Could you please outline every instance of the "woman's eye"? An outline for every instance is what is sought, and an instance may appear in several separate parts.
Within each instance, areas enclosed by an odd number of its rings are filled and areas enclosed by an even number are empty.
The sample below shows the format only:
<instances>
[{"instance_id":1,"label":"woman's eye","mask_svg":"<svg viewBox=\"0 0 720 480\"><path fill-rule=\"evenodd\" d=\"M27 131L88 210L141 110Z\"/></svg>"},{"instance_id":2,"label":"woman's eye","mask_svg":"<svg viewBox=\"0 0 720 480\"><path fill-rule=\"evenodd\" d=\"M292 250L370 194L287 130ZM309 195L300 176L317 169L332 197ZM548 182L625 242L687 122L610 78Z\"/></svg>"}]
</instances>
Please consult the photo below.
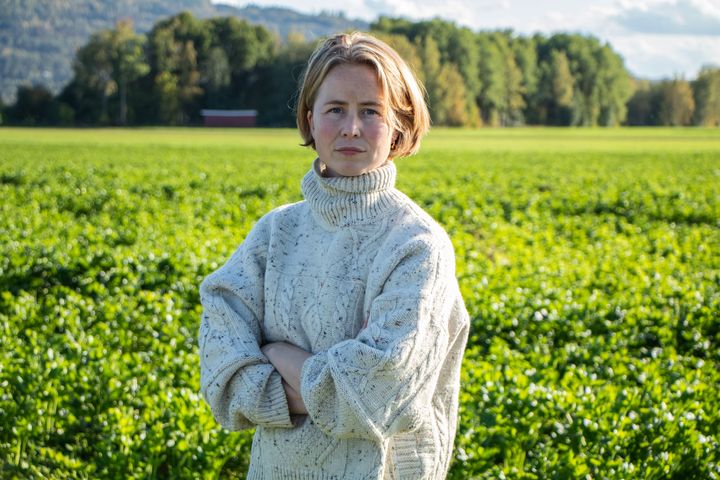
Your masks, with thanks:
<instances>
[{"instance_id":1,"label":"woman's eye","mask_svg":"<svg viewBox=\"0 0 720 480\"><path fill-rule=\"evenodd\" d=\"M332 108L328 109L328 113L333 113L337 114L342 113L342 108L340 107L330 107Z\"/></svg>"},{"instance_id":2,"label":"woman's eye","mask_svg":"<svg viewBox=\"0 0 720 480\"><path fill-rule=\"evenodd\" d=\"M379 113L378 111L373 109L368 108L364 110L364 113L367 115L379 115Z\"/></svg>"}]
</instances>

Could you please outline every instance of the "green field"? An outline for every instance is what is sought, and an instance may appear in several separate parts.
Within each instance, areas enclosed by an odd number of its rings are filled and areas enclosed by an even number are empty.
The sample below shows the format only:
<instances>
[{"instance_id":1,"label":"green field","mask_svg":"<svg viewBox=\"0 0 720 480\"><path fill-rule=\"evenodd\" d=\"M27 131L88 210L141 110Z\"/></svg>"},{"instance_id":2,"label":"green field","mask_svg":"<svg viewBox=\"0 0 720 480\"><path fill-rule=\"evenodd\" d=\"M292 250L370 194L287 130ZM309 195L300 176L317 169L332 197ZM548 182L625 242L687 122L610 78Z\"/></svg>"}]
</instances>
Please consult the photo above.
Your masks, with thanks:
<instances>
[{"instance_id":1,"label":"green field","mask_svg":"<svg viewBox=\"0 0 720 480\"><path fill-rule=\"evenodd\" d=\"M460 421L450 478L720 479L720 129L489 129L485 130L433 130L417 157L398 160L399 187L429 212L450 232L456 251L458 276L473 324L463 370ZM259 217L277 205L300 200L300 180L314 158L291 130L128 129L124 130L39 130L2 128L0 136L0 478L244 478L251 434L220 431L200 396L196 338L200 313L198 284L226 259Z\"/></svg>"}]
</instances>

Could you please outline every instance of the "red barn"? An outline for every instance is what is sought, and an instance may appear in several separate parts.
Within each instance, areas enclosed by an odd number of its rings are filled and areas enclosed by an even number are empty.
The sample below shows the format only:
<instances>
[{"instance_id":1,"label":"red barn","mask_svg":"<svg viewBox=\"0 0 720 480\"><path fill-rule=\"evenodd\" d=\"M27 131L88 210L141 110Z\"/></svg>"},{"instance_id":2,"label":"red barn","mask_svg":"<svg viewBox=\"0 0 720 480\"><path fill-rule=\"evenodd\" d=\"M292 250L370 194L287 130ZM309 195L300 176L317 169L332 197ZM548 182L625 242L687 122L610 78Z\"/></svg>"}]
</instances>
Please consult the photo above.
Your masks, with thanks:
<instances>
[{"instance_id":1,"label":"red barn","mask_svg":"<svg viewBox=\"0 0 720 480\"><path fill-rule=\"evenodd\" d=\"M203 109L201 112L204 126L209 127L255 127L257 116L257 110L217 110Z\"/></svg>"}]
</instances>

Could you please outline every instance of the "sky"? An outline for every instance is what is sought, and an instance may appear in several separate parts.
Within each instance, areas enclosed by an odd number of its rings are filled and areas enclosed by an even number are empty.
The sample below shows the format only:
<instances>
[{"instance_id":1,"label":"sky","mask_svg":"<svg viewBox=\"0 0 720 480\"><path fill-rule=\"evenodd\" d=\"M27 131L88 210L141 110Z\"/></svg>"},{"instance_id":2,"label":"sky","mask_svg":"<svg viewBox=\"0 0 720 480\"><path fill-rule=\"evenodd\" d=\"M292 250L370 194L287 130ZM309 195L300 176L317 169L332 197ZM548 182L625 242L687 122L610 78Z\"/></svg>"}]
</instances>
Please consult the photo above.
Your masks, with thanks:
<instances>
[{"instance_id":1,"label":"sky","mask_svg":"<svg viewBox=\"0 0 720 480\"><path fill-rule=\"evenodd\" d=\"M400 16L414 20L440 17L475 30L500 29L510 28L519 34L566 32L589 34L609 43L624 59L626 66L636 77L654 79L680 77L693 80L702 66L710 64L720 67L720 0L468 0L341 0L252 0L253 4L263 6L281 6L305 13L315 14L323 11L342 12L348 17L372 21L380 15ZM242 6L249 2L242 0L212 0L216 3L226 3Z\"/></svg>"}]
</instances>

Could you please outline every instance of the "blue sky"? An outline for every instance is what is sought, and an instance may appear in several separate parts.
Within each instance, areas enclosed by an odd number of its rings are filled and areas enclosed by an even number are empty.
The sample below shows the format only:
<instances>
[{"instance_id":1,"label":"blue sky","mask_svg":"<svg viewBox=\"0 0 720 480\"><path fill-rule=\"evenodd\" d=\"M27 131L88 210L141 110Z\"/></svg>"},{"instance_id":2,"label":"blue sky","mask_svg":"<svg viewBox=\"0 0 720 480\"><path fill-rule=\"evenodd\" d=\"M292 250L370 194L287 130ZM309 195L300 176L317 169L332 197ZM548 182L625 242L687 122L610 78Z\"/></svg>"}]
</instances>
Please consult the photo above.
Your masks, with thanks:
<instances>
[{"instance_id":1,"label":"blue sky","mask_svg":"<svg viewBox=\"0 0 720 480\"><path fill-rule=\"evenodd\" d=\"M418 19L441 17L476 30L485 29L511 28L519 33L530 34L537 32L550 33L559 31L589 33L609 43L623 56L627 68L636 76L655 79L683 76L687 79L693 79L703 64L720 65L720 0L504 0L341 0L252 0L254 4L264 6L282 6L306 13L318 13L322 11L343 11L347 17L372 20L381 14ZM241 6L249 2L241 0L213 0L219 3L228 3Z\"/></svg>"}]
</instances>

